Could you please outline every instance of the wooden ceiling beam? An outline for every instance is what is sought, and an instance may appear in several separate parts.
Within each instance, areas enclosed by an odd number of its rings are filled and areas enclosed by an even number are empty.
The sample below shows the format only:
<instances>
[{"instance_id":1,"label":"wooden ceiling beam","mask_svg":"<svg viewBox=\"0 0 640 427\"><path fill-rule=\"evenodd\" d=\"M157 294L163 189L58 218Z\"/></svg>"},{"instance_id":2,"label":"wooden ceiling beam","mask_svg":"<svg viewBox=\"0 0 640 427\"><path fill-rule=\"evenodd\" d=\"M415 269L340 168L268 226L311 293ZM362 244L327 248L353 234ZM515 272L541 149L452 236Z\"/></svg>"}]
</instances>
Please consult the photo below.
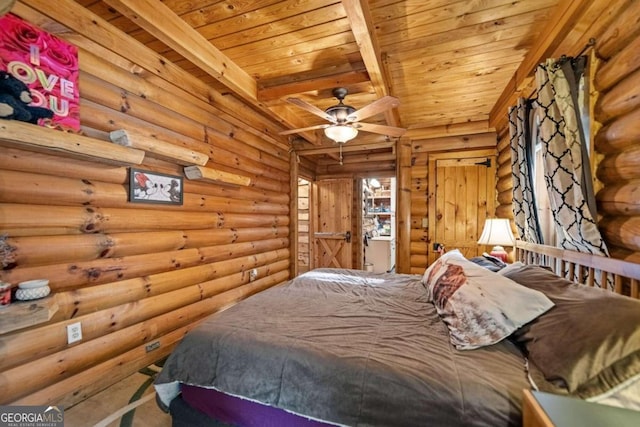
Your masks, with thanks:
<instances>
[{"instance_id":1,"label":"wooden ceiling beam","mask_svg":"<svg viewBox=\"0 0 640 427\"><path fill-rule=\"evenodd\" d=\"M249 75L223 53L214 46L192 27L179 17L167 6L158 0L105 0L106 3L153 35L180 54L215 78L244 99L255 104L257 97L257 84L254 78Z\"/></svg>"},{"instance_id":2,"label":"wooden ceiling beam","mask_svg":"<svg viewBox=\"0 0 640 427\"><path fill-rule=\"evenodd\" d=\"M296 81L289 83L276 86L266 87L258 89L258 100L262 102L268 102L280 99L290 95L307 92L333 88L353 84L361 83L369 81L369 74L365 71L351 71L338 74L319 77L300 81Z\"/></svg>"},{"instance_id":3,"label":"wooden ceiling beam","mask_svg":"<svg viewBox=\"0 0 640 427\"><path fill-rule=\"evenodd\" d=\"M404 136L413 140L428 139L442 137L478 134L494 131L489 125L489 121L486 120L482 121L476 121L445 125L435 126L420 128L410 128Z\"/></svg>"},{"instance_id":4,"label":"wooden ceiling beam","mask_svg":"<svg viewBox=\"0 0 640 427\"><path fill-rule=\"evenodd\" d=\"M394 147L396 143L394 140L380 142L366 143L355 144L357 143L349 143L343 144L342 149L343 153L384 149ZM295 149L296 154L303 156L310 155L326 154L339 152L340 148L338 144L333 144L332 146L328 146L313 148L305 148Z\"/></svg>"},{"instance_id":5,"label":"wooden ceiling beam","mask_svg":"<svg viewBox=\"0 0 640 427\"><path fill-rule=\"evenodd\" d=\"M365 152L345 153L342 160L344 164L353 164L385 162L391 162L396 160L396 156L395 149L391 148L381 152ZM319 167L336 164L334 160L323 157L319 157L316 162Z\"/></svg>"},{"instance_id":6,"label":"wooden ceiling beam","mask_svg":"<svg viewBox=\"0 0 640 427\"><path fill-rule=\"evenodd\" d=\"M341 0L344 7L354 35L374 89L378 98L381 98L390 94L389 86L384 67L383 60L378 41L375 35L375 28L367 0ZM399 127L401 126L398 110L394 108L385 112L385 117L388 125Z\"/></svg>"},{"instance_id":7,"label":"wooden ceiling beam","mask_svg":"<svg viewBox=\"0 0 640 427\"><path fill-rule=\"evenodd\" d=\"M257 83L255 79L213 45L196 30L177 15L167 6L159 0L105 0L106 3L131 20L185 58L221 83L244 100L278 122L293 127L299 127L303 125L294 114L288 115L279 115L258 101L257 94ZM315 135L304 134L313 143L319 143Z\"/></svg>"}]
</instances>

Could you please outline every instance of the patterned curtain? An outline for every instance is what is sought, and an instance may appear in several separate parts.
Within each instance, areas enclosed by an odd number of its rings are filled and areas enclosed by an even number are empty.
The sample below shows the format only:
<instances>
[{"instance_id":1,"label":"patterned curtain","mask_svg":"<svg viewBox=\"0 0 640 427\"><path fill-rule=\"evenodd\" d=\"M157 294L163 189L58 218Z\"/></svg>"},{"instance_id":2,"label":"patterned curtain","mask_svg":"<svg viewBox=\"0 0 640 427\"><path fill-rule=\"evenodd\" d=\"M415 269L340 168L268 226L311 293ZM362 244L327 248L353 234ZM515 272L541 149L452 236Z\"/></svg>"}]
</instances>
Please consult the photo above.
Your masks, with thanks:
<instances>
[{"instance_id":1,"label":"patterned curtain","mask_svg":"<svg viewBox=\"0 0 640 427\"><path fill-rule=\"evenodd\" d=\"M533 188L533 155L534 145L531 138L528 122L530 114L530 106L523 98L519 98L516 106L509 108L509 121L511 156L513 184L513 210L516 227L520 238L524 241L532 243L542 243L540 228L537 216L535 198Z\"/></svg>"},{"instance_id":2,"label":"patterned curtain","mask_svg":"<svg viewBox=\"0 0 640 427\"><path fill-rule=\"evenodd\" d=\"M550 58L545 64L540 64L536 70L536 79L538 94L537 102L539 110L540 124L540 138L544 155L545 177L558 238L558 245L563 248L583 252L608 256L608 251L598 229L588 202L594 191L583 183L591 180L586 144L574 95L572 95L571 87L578 87L572 67L582 61L569 60L557 62Z\"/></svg>"}]
</instances>

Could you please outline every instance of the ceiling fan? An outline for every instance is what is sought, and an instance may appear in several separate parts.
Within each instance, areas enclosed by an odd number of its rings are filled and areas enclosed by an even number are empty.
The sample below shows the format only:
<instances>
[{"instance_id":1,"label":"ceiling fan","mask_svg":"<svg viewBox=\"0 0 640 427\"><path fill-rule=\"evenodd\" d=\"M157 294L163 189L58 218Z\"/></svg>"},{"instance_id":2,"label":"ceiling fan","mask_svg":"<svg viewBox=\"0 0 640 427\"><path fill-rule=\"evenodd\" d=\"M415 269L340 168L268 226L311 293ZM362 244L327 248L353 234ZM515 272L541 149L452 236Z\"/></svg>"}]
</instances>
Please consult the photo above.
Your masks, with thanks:
<instances>
[{"instance_id":1,"label":"ceiling fan","mask_svg":"<svg viewBox=\"0 0 640 427\"><path fill-rule=\"evenodd\" d=\"M391 96L385 96L358 110L343 102L348 92L346 88L334 88L332 94L339 102L335 105L328 108L324 111L298 98L288 98L287 101L303 109L328 121L328 124L323 124L280 132L280 135L285 135L323 128L327 137L338 143L344 143L356 137L359 130L395 137L401 137L407 130L403 128L361 122L359 121L398 106L400 100Z\"/></svg>"}]
</instances>

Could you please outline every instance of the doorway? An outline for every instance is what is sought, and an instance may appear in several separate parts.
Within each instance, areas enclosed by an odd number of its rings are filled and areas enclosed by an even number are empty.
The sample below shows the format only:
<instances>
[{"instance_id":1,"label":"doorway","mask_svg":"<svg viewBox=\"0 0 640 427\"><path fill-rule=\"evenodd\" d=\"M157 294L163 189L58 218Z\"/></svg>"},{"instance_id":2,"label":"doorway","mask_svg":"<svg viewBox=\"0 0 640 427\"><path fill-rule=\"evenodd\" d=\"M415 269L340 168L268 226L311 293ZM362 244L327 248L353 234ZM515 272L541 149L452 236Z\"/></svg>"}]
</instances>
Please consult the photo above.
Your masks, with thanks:
<instances>
[{"instance_id":1,"label":"doorway","mask_svg":"<svg viewBox=\"0 0 640 427\"><path fill-rule=\"evenodd\" d=\"M325 267L352 268L383 272L395 270L396 236L396 177L381 177L354 180L350 178L326 179L315 181L299 178L297 182L297 200L296 213L297 217L295 246L296 274L300 274L315 268Z\"/></svg>"},{"instance_id":2,"label":"doorway","mask_svg":"<svg viewBox=\"0 0 640 427\"><path fill-rule=\"evenodd\" d=\"M435 246L442 245L446 250L458 248L467 259L478 255L483 251L477 243L486 218L493 215L495 208L495 191L496 161L495 150L476 150L464 152L438 153L431 155L429 159L429 202L428 213L429 231L428 264L433 263L439 255Z\"/></svg>"},{"instance_id":3,"label":"doorway","mask_svg":"<svg viewBox=\"0 0 640 427\"><path fill-rule=\"evenodd\" d=\"M395 271L396 201L396 177L381 177L379 178L367 178L362 180L363 197L362 222L363 249L361 255L364 269L378 273Z\"/></svg>"},{"instance_id":4,"label":"doorway","mask_svg":"<svg viewBox=\"0 0 640 427\"><path fill-rule=\"evenodd\" d=\"M312 268L328 267L333 268L353 268L352 256L353 240L353 180L349 178L338 178L334 179L323 179L314 182L312 186L312 217L311 226L313 231L312 240Z\"/></svg>"},{"instance_id":5,"label":"doorway","mask_svg":"<svg viewBox=\"0 0 640 427\"><path fill-rule=\"evenodd\" d=\"M311 182L303 178L298 178L297 201L297 234L296 238L297 252L297 274L301 274L310 270L312 257L310 242L311 216L310 212L311 200Z\"/></svg>"}]
</instances>

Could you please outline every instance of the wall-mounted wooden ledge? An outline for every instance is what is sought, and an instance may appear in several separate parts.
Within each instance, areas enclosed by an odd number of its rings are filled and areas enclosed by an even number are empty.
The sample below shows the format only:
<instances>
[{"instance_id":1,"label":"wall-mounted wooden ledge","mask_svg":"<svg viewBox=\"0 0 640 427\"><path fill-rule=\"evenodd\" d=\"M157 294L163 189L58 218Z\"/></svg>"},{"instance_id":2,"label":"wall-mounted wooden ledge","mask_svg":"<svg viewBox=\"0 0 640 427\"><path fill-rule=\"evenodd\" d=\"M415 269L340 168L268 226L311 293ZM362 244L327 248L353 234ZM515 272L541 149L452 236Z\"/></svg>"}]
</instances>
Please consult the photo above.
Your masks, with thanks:
<instances>
[{"instance_id":1,"label":"wall-mounted wooden ledge","mask_svg":"<svg viewBox=\"0 0 640 427\"><path fill-rule=\"evenodd\" d=\"M112 144L112 143L76 134L48 128L24 122L4 120L0 120L0 145L7 145L28 150L49 153L53 152L70 157L105 162L122 165L132 164L137 165L142 164L145 155L144 151Z\"/></svg>"},{"instance_id":2,"label":"wall-mounted wooden ledge","mask_svg":"<svg viewBox=\"0 0 640 427\"><path fill-rule=\"evenodd\" d=\"M58 309L58 305L54 296L49 296L42 299L27 301L22 301L14 302L7 306L0 308L0 335L12 331L25 328L49 321Z\"/></svg>"},{"instance_id":3,"label":"wall-mounted wooden ledge","mask_svg":"<svg viewBox=\"0 0 640 427\"><path fill-rule=\"evenodd\" d=\"M117 130L110 132L110 137L111 141L122 146L143 150L147 153L148 156L173 161L182 165L199 165L203 166L210 160L208 155L153 138L148 137L141 134L129 132L125 130Z\"/></svg>"},{"instance_id":4,"label":"wall-mounted wooden ledge","mask_svg":"<svg viewBox=\"0 0 640 427\"><path fill-rule=\"evenodd\" d=\"M211 182L223 183L227 184L243 186L249 186L251 181L249 177L234 174L210 168L199 166L188 166L184 168L185 174L188 179L195 180L201 180Z\"/></svg>"}]
</instances>

